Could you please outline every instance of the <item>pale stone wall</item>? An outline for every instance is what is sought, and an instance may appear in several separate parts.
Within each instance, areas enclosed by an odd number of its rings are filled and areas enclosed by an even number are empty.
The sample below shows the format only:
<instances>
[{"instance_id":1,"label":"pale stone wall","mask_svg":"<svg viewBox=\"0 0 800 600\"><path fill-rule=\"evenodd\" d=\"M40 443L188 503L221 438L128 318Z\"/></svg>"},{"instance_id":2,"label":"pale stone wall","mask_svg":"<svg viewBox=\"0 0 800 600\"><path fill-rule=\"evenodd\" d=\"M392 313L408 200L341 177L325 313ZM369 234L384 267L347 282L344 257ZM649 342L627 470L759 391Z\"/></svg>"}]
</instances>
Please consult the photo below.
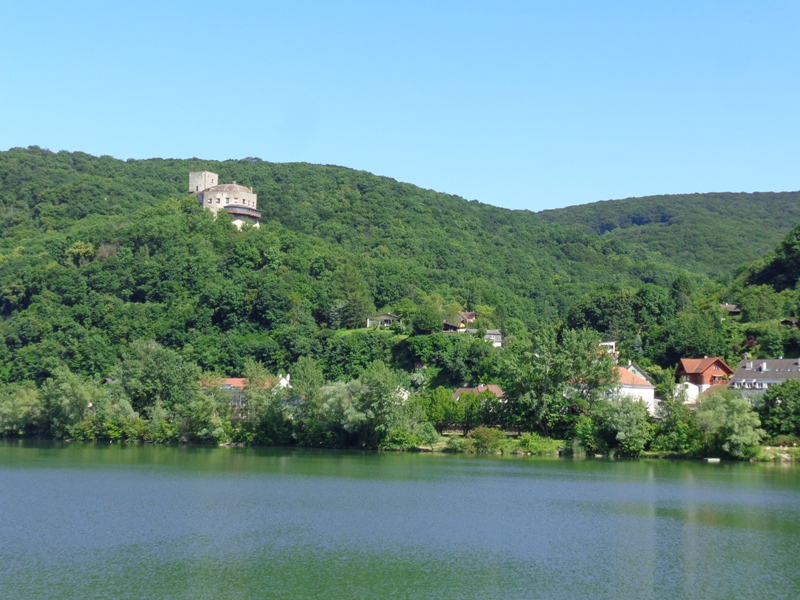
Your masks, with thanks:
<instances>
[{"instance_id":1,"label":"pale stone wall","mask_svg":"<svg viewBox=\"0 0 800 600\"><path fill-rule=\"evenodd\" d=\"M225 189L235 187L241 188L244 186L227 186L223 185L208 189L198 194L198 198L202 206L212 211L216 214L220 209L228 205L237 205L257 209L257 194L250 191Z\"/></svg>"},{"instance_id":2,"label":"pale stone wall","mask_svg":"<svg viewBox=\"0 0 800 600\"><path fill-rule=\"evenodd\" d=\"M189 177L189 192L196 194L214 186L218 185L218 174L206 171L201 171L199 172L190 172Z\"/></svg>"}]
</instances>

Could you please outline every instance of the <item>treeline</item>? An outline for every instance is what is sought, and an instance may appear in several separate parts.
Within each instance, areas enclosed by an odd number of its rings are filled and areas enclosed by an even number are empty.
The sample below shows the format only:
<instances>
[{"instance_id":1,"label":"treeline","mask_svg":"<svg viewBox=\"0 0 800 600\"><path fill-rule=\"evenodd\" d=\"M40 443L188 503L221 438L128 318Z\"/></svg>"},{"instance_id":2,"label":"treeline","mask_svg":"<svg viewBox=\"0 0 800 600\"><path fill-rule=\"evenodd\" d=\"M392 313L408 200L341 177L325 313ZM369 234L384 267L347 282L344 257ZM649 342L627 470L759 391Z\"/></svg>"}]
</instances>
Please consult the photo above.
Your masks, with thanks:
<instances>
[{"instance_id":1,"label":"treeline","mask_svg":"<svg viewBox=\"0 0 800 600\"><path fill-rule=\"evenodd\" d=\"M680 396L668 395L659 409L658 419L652 419L642 403L617 394L612 356L597 351L598 336L591 331L547 328L514 344L499 358L506 394L500 399L489 390L479 393L465 392L455 401L452 389L430 384L424 369L412 375L377 360L367 365L356 379L327 382L319 362L303 356L292 367L291 386L281 388L263 365L249 361L245 368L246 386L241 397L220 386L222 379L154 342L136 342L105 381L89 380L61 367L38 388L30 382L0 386L0 436L47 436L55 439L249 444L337 448L402 449L446 443L446 448L455 451L521 451L535 453L611 453L636 457L649 450L684 456L754 457L763 438L778 444L797 444L800 433L800 385L794 381L771 389L755 409L735 391L723 391L702 397L693 413ZM441 437L441 433L458 429L462 436ZM523 435L509 438L501 432L510 430Z\"/></svg>"},{"instance_id":2,"label":"treeline","mask_svg":"<svg viewBox=\"0 0 800 600\"><path fill-rule=\"evenodd\" d=\"M596 350L599 339L617 340L622 363L633 359L652 374L662 398L671 400L674 367L681 357L720 356L734 366L739 356L800 356L800 330L780 324L781 318L798 316L797 229L773 252L735 278L723 270L715 282L670 263L666 247L660 254L612 233L666 223L676 231L690 231L672 217L622 220L602 236L586 223L577 227L522 211L507 211L347 169L300 164L276 165L253 159L215 163L200 161L127 161L33 148L0 153L0 370L6 433L92 439L145 439L375 447L420 443L448 427L509 429L574 442L586 450L615 449L633 455L647 447L667 449L675 431L660 431L635 402L600 402L613 394L613 375ZM255 188L264 217L261 228L235 229L225 213L216 220L184 192L189 171L205 168ZM304 390L264 396L249 407L252 419L238 420L212 384L203 393L198 382L253 372L316 372ZM728 433L712 434L697 417L702 411L674 422L694 432L669 451L698 453L727 443ZM168 377L145 384L129 374L145 359L143 347L173 365L180 393ZM504 403L488 397L452 402L453 388L496 382L508 393ZM477 335L440 333L442 322L465 310L477 312ZM403 320L390 330L366 330L366 317L376 310L390 310ZM372 403L378 378L408 392L408 402L383 393L380 411ZM484 343L480 334L489 327L502 330L503 349ZM722 301L739 305L742 314L733 318L719 308ZM692 237L681 237L682 252L692 251ZM247 398L260 398L265 392L254 387Z\"/></svg>"}]
</instances>

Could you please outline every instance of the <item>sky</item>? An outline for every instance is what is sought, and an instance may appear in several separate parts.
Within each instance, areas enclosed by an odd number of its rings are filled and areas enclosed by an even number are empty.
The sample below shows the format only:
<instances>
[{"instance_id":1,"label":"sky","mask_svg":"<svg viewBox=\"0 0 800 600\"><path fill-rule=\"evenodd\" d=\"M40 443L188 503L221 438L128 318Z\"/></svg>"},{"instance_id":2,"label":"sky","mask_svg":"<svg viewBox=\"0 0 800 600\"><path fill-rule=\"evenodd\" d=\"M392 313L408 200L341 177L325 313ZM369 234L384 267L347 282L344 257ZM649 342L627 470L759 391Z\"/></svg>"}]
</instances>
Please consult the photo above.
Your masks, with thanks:
<instances>
[{"instance_id":1,"label":"sky","mask_svg":"<svg viewBox=\"0 0 800 600\"><path fill-rule=\"evenodd\" d=\"M127 158L197 158L219 160L255 157L274 162L298 161L350 167L502 207L535 211L603 200L676 193L800 190L800 1L629 1L338 1L74 1L0 0L0 150L31 146Z\"/></svg>"}]
</instances>

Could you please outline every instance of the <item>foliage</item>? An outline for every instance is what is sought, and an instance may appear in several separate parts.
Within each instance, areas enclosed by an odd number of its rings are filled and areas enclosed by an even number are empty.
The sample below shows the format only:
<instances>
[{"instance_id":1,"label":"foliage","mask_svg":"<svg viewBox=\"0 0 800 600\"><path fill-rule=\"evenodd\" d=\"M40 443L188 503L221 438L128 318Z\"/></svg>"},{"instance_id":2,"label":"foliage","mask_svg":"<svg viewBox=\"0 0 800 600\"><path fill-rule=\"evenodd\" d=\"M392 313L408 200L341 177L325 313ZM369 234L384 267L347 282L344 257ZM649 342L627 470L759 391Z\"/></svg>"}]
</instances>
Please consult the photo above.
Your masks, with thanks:
<instances>
[{"instance_id":1,"label":"foliage","mask_svg":"<svg viewBox=\"0 0 800 600\"><path fill-rule=\"evenodd\" d=\"M792 379L778 385L770 386L761 399L756 408L761 424L768 435L773 437L781 435L787 435L800 436L800 380Z\"/></svg>"},{"instance_id":2,"label":"foliage","mask_svg":"<svg viewBox=\"0 0 800 600\"><path fill-rule=\"evenodd\" d=\"M610 401L597 402L592 408L592 416L598 426L595 438L603 438L603 445L610 449L615 449L620 454L626 456L637 457L641 455L652 436L652 427L647 409L644 403L626 396L614 397Z\"/></svg>"},{"instance_id":3,"label":"foliage","mask_svg":"<svg viewBox=\"0 0 800 600\"><path fill-rule=\"evenodd\" d=\"M651 448L655 450L677 453L689 453L698 447L701 441L701 433L692 417L689 407L685 402L685 391L676 397L669 396L662 399L657 412L658 419Z\"/></svg>"},{"instance_id":4,"label":"foliage","mask_svg":"<svg viewBox=\"0 0 800 600\"><path fill-rule=\"evenodd\" d=\"M500 451L506 440L505 434L501 431L492 427L479 426L468 434L467 437L471 442L475 452L480 453L491 453Z\"/></svg>"},{"instance_id":5,"label":"foliage","mask_svg":"<svg viewBox=\"0 0 800 600\"><path fill-rule=\"evenodd\" d=\"M754 456L757 451L759 441L764 437L765 431L759 428L760 423L758 415L752 408L749 402L738 393L732 390L716 391L701 397L694 417L698 428L703 436L703 450L705 454L721 452L736 458L748 458Z\"/></svg>"},{"instance_id":6,"label":"foliage","mask_svg":"<svg viewBox=\"0 0 800 600\"><path fill-rule=\"evenodd\" d=\"M536 456L557 455L560 449L560 444L558 440L543 437L533 432L523 434L519 438L519 445L520 449L531 454Z\"/></svg>"}]
</instances>

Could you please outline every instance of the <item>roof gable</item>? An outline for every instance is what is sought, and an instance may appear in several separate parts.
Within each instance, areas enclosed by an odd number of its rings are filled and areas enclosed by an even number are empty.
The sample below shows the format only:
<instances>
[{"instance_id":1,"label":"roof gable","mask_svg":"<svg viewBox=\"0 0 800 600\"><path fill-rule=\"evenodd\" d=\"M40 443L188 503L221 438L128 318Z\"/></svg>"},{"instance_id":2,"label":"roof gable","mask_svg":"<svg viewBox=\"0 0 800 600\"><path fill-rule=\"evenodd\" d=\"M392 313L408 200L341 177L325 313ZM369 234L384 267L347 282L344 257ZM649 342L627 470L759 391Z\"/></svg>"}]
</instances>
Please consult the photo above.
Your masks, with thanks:
<instances>
[{"instance_id":1,"label":"roof gable","mask_svg":"<svg viewBox=\"0 0 800 600\"><path fill-rule=\"evenodd\" d=\"M654 387L650 382L643 378L622 367L616 367L615 369L618 379L619 384L626 386L633 386L654 388Z\"/></svg>"},{"instance_id":2,"label":"roof gable","mask_svg":"<svg viewBox=\"0 0 800 600\"><path fill-rule=\"evenodd\" d=\"M706 357L702 358L681 358L678 371L682 371L688 374L700 373L701 374L705 372L716 364L718 365L719 369L723 371L727 374L732 374L733 370L719 357Z\"/></svg>"}]
</instances>

